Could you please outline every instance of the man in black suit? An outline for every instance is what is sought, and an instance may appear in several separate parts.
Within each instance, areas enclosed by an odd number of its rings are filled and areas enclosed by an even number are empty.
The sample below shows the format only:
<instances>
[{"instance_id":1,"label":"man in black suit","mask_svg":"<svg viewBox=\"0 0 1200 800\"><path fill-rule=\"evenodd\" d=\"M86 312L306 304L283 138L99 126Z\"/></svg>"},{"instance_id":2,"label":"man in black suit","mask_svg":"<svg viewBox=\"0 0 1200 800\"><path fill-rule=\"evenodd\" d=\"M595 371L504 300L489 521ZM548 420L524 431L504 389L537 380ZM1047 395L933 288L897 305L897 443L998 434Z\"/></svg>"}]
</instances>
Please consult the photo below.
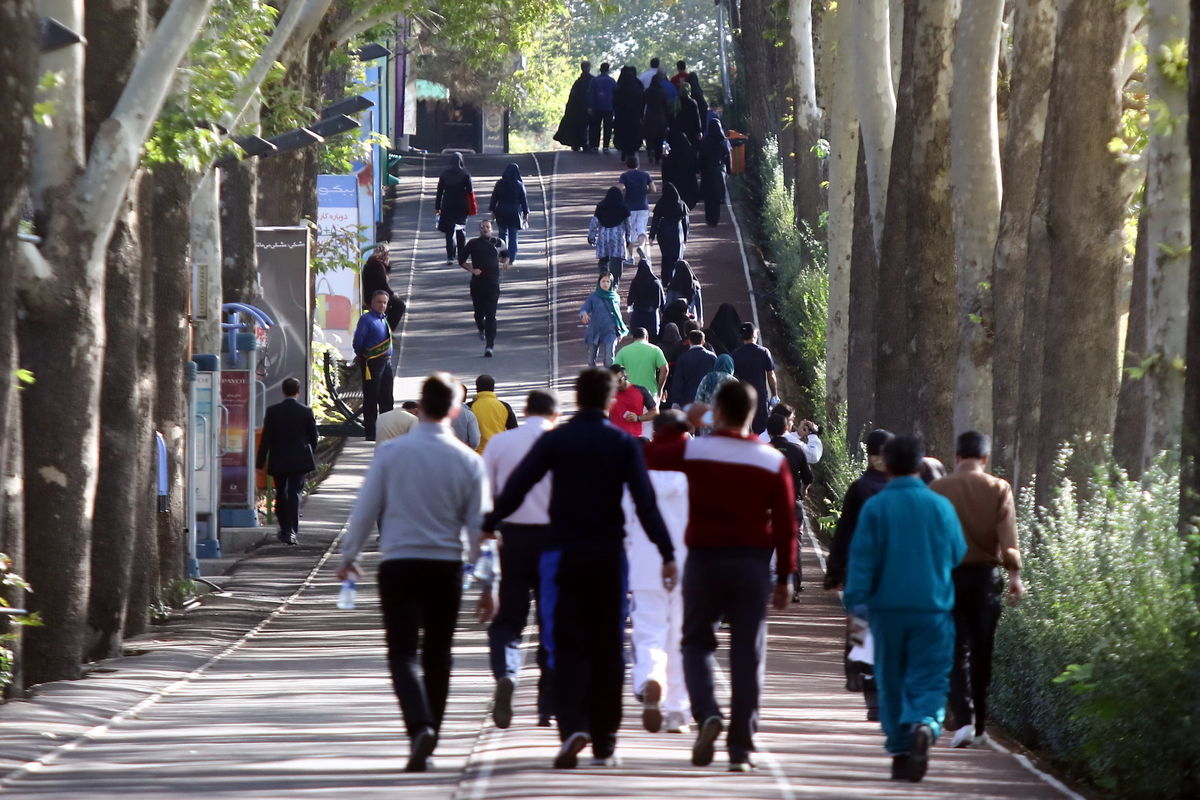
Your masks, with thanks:
<instances>
[{"instance_id":1,"label":"man in black suit","mask_svg":"<svg viewBox=\"0 0 1200 800\"><path fill-rule=\"evenodd\" d=\"M713 371L717 356L705 347L705 336L702 331L694 330L687 334L689 348L677 357L673 368L668 396L668 404L679 408L683 408L695 401L695 396L700 383L709 372Z\"/></svg>"},{"instance_id":2,"label":"man in black suit","mask_svg":"<svg viewBox=\"0 0 1200 800\"><path fill-rule=\"evenodd\" d=\"M300 385L297 379L288 377L281 383L285 400L267 408L256 460L257 469L266 468L274 481L276 492L275 512L279 526L278 539L285 544L297 544L299 510L305 476L315 469L314 450L318 442L318 434L314 415L311 408L297 401Z\"/></svg>"}]
</instances>

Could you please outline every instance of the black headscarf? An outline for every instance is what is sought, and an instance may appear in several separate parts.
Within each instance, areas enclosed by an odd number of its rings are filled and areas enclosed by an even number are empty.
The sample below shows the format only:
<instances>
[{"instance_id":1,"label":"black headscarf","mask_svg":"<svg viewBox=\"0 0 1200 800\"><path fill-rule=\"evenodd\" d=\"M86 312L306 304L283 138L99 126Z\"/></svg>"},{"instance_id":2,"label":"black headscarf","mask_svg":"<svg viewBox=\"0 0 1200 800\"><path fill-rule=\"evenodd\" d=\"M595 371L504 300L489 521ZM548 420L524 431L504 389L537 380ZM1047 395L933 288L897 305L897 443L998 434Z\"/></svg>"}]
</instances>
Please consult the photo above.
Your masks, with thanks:
<instances>
[{"instance_id":1,"label":"black headscarf","mask_svg":"<svg viewBox=\"0 0 1200 800\"><path fill-rule=\"evenodd\" d=\"M731 153L731 146L726 136L720 119L714 118L709 121L703 140L700 145L700 153L705 160L711 162L720 162Z\"/></svg>"},{"instance_id":2,"label":"black headscarf","mask_svg":"<svg viewBox=\"0 0 1200 800\"><path fill-rule=\"evenodd\" d=\"M638 261L637 271L630 284L628 296L628 304L636 308L647 309L652 308L656 309L662 305L664 297L660 281L653 273L647 260L643 258Z\"/></svg>"},{"instance_id":3,"label":"black headscarf","mask_svg":"<svg viewBox=\"0 0 1200 800\"><path fill-rule=\"evenodd\" d=\"M681 259L676 261L668 289L691 302L694 294L696 278L687 261Z\"/></svg>"},{"instance_id":4,"label":"black headscarf","mask_svg":"<svg viewBox=\"0 0 1200 800\"><path fill-rule=\"evenodd\" d=\"M636 68L631 66L623 66L617 82L617 87L614 97L614 105L623 105L627 103L632 107L641 103L644 88L637 76Z\"/></svg>"},{"instance_id":5,"label":"black headscarf","mask_svg":"<svg viewBox=\"0 0 1200 800\"><path fill-rule=\"evenodd\" d=\"M672 183L668 182L664 185L661 197L655 206L653 211L654 215L666 221L671 222L687 218L689 210L682 200L678 190Z\"/></svg>"},{"instance_id":6,"label":"black headscarf","mask_svg":"<svg viewBox=\"0 0 1200 800\"><path fill-rule=\"evenodd\" d=\"M687 312L688 308L688 301L682 298L678 298L667 306L664 312L662 329L665 330L667 324L674 323L678 330L683 330L688 320Z\"/></svg>"},{"instance_id":7,"label":"black headscarf","mask_svg":"<svg viewBox=\"0 0 1200 800\"><path fill-rule=\"evenodd\" d=\"M502 174L501 181L515 187L523 183L521 175L519 170L519 166L515 163L509 163L505 168Z\"/></svg>"},{"instance_id":8,"label":"black headscarf","mask_svg":"<svg viewBox=\"0 0 1200 800\"><path fill-rule=\"evenodd\" d=\"M457 177L459 173L465 172L465 163L462 153L455 152L448 155L447 168L443 171L442 176L446 178Z\"/></svg>"},{"instance_id":9,"label":"black headscarf","mask_svg":"<svg viewBox=\"0 0 1200 800\"><path fill-rule=\"evenodd\" d=\"M694 71L687 74L687 81L691 88L691 93L692 99L698 104L702 125L707 116L708 105L699 81L698 75Z\"/></svg>"},{"instance_id":10,"label":"black headscarf","mask_svg":"<svg viewBox=\"0 0 1200 800\"><path fill-rule=\"evenodd\" d=\"M630 217L630 211L619 187L610 187L604 199L597 205L594 213L602 228L609 228L616 227Z\"/></svg>"}]
</instances>

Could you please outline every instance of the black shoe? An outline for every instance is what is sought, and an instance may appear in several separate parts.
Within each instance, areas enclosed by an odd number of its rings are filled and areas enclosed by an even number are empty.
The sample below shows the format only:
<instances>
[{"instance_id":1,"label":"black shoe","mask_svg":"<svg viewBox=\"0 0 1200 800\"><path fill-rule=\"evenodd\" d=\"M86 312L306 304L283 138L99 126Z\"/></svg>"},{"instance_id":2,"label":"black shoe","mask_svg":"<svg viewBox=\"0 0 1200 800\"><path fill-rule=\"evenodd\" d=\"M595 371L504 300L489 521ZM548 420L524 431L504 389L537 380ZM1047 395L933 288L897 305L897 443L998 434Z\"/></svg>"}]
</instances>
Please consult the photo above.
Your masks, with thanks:
<instances>
[{"instance_id":1,"label":"black shoe","mask_svg":"<svg viewBox=\"0 0 1200 800\"><path fill-rule=\"evenodd\" d=\"M495 691L492 714L494 722L498 728L505 729L511 725L512 719L512 698L515 687L514 681L508 676L499 679Z\"/></svg>"},{"instance_id":2,"label":"black shoe","mask_svg":"<svg viewBox=\"0 0 1200 800\"><path fill-rule=\"evenodd\" d=\"M662 728L663 716L661 708L662 688L656 680L647 680L643 690L643 703L642 720L644 728L649 732L656 733Z\"/></svg>"},{"instance_id":3,"label":"black shoe","mask_svg":"<svg viewBox=\"0 0 1200 800\"><path fill-rule=\"evenodd\" d=\"M743 760L731 760L727 771L733 773L749 773L753 771L756 765L748 758Z\"/></svg>"},{"instance_id":4,"label":"black shoe","mask_svg":"<svg viewBox=\"0 0 1200 800\"><path fill-rule=\"evenodd\" d=\"M539 716L537 724L538 727L551 727L552 721L552 717L548 714L543 714Z\"/></svg>"},{"instance_id":5,"label":"black shoe","mask_svg":"<svg viewBox=\"0 0 1200 800\"><path fill-rule=\"evenodd\" d=\"M913 726L911 747L908 759L908 779L913 782L919 782L925 775L928 767L929 753L934 738L931 728L923 723Z\"/></svg>"},{"instance_id":6,"label":"black shoe","mask_svg":"<svg viewBox=\"0 0 1200 800\"><path fill-rule=\"evenodd\" d=\"M583 732L574 732L562 744L553 764L555 769L571 769L577 766L578 755L591 741L590 734Z\"/></svg>"},{"instance_id":7,"label":"black shoe","mask_svg":"<svg viewBox=\"0 0 1200 800\"><path fill-rule=\"evenodd\" d=\"M870 722L877 722L880 720L878 707L868 707L867 711L866 720Z\"/></svg>"},{"instance_id":8,"label":"black shoe","mask_svg":"<svg viewBox=\"0 0 1200 800\"><path fill-rule=\"evenodd\" d=\"M717 738L723 730L723 722L720 717L713 715L702 721L692 752L692 763L696 766L706 766L712 763L714 756L714 745Z\"/></svg>"},{"instance_id":9,"label":"black shoe","mask_svg":"<svg viewBox=\"0 0 1200 800\"><path fill-rule=\"evenodd\" d=\"M893 756L892 763L891 780L906 780L909 776L909 756L905 754Z\"/></svg>"},{"instance_id":10,"label":"black shoe","mask_svg":"<svg viewBox=\"0 0 1200 800\"><path fill-rule=\"evenodd\" d=\"M793 590L791 597L791 603L799 603L801 599L801 594L799 590Z\"/></svg>"},{"instance_id":11,"label":"black shoe","mask_svg":"<svg viewBox=\"0 0 1200 800\"><path fill-rule=\"evenodd\" d=\"M298 545L298 538L296 534L292 532L280 532L277 536L277 538L281 543L289 545Z\"/></svg>"},{"instance_id":12,"label":"black shoe","mask_svg":"<svg viewBox=\"0 0 1200 800\"><path fill-rule=\"evenodd\" d=\"M431 727L423 727L413 738L411 744L411 752L409 760L405 768L405 772L425 772L428 766L428 759L437 745L437 736Z\"/></svg>"},{"instance_id":13,"label":"black shoe","mask_svg":"<svg viewBox=\"0 0 1200 800\"><path fill-rule=\"evenodd\" d=\"M485 348L484 356L489 358L493 357L493 348L489 346Z\"/></svg>"}]
</instances>

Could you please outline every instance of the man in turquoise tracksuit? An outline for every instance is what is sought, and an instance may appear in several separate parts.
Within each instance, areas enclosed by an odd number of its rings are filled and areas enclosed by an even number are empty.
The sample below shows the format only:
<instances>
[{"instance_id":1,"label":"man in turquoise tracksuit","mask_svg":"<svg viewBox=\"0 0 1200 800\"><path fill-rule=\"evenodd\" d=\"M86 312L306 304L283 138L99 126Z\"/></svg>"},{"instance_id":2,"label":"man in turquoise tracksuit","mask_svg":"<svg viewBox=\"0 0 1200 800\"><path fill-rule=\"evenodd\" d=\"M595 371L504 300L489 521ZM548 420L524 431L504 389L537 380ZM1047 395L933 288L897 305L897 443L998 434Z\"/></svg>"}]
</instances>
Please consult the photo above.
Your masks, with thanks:
<instances>
[{"instance_id":1,"label":"man in turquoise tracksuit","mask_svg":"<svg viewBox=\"0 0 1200 800\"><path fill-rule=\"evenodd\" d=\"M927 769L929 748L940 731L948 692L956 630L952 616L955 598L951 571L966 553L965 537L952 503L928 489L917 473L925 451L918 437L899 436L884 446L884 462L893 479L863 506L852 542L843 604L852 615L868 620L874 641L874 664L879 693L881 723L886 736L886 748L893 756L892 778L920 781Z\"/></svg>"}]
</instances>

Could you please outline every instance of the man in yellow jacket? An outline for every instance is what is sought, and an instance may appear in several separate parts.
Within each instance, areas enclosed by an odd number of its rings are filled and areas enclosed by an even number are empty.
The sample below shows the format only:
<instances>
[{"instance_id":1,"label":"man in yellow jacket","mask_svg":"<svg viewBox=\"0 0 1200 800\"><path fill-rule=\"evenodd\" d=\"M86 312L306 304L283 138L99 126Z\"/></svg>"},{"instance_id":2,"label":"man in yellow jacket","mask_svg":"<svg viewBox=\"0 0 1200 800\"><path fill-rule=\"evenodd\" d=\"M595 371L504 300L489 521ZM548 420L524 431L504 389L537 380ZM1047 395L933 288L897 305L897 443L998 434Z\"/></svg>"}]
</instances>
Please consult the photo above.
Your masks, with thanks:
<instances>
[{"instance_id":1,"label":"man in yellow jacket","mask_svg":"<svg viewBox=\"0 0 1200 800\"><path fill-rule=\"evenodd\" d=\"M499 399L495 392L495 380L491 375L479 375L476 381L476 399L468 404L478 420L480 432L480 442L475 451L482 454L490 438L505 430L519 427L513 408L507 403Z\"/></svg>"}]
</instances>

